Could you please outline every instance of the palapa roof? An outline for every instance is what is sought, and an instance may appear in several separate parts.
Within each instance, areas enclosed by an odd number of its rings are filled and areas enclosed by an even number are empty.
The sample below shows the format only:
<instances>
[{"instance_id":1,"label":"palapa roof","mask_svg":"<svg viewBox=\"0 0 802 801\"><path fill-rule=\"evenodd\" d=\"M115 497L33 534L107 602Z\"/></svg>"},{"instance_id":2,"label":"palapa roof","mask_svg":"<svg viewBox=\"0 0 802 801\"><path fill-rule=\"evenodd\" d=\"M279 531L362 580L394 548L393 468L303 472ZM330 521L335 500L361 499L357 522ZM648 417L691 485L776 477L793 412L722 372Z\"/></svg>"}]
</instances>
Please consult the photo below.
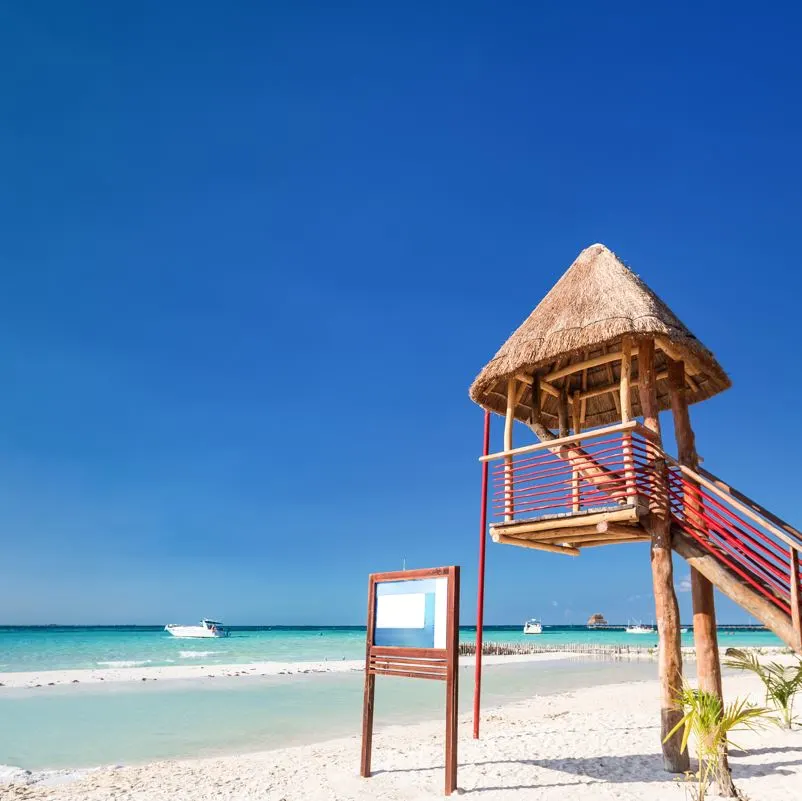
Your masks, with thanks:
<instances>
[{"instance_id":1,"label":"palapa roof","mask_svg":"<svg viewBox=\"0 0 802 801\"><path fill-rule=\"evenodd\" d=\"M660 410L671 408L665 373L669 359L664 350L670 350L672 358L685 360L688 377L687 399L689 403L701 401L729 388L732 383L713 355L690 331L658 296L604 245L594 244L583 251L531 314L510 337L479 374L470 388L470 397L483 408L505 414L507 381L512 376L537 374L548 382L548 374L607 353L620 351L623 337L632 334L634 348L640 335L659 338L655 360L658 400ZM600 391L615 384L620 380L620 359L554 380L554 386L560 388L567 381L569 393L600 390L582 401L584 412L582 429L617 422L621 419L613 393ZM552 395L541 393L542 422L553 428L557 426L558 402ZM525 422L532 421L532 387L523 392L515 411L516 418ZM632 391L633 416L641 415L637 386ZM632 370L633 380L637 381L637 359L635 355Z\"/></svg>"}]
</instances>

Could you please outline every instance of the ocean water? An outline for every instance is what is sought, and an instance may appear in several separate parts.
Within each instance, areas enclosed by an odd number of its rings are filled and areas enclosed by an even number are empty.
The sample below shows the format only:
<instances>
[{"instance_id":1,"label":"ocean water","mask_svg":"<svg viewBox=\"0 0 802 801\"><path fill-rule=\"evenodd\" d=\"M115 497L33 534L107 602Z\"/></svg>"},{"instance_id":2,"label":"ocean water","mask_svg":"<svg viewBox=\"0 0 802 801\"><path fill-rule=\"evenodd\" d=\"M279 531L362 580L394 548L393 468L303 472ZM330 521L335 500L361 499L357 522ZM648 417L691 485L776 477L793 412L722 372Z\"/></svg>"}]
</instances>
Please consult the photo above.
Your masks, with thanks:
<instances>
[{"instance_id":1,"label":"ocean water","mask_svg":"<svg viewBox=\"0 0 802 801\"><path fill-rule=\"evenodd\" d=\"M0 763L31 769L72 768L261 750L359 734L363 675L346 673L203 680L70 685L25 689L0 688ZM364 655L365 628L235 628L228 639L180 640L155 627L0 627L0 672L109 667L356 659ZM488 666L484 673L484 708L531 696L608 683L656 678L656 662L611 662L599 657ZM377 685L376 726L440 718L443 713L443 688L441 684L383 677ZM536 638L524 636L520 626L487 627L484 639L499 642L530 641L559 644L584 643L655 645L655 635L628 635L622 630L589 630L584 627L548 627ZM781 645L770 631L721 629L721 645ZM462 667L460 708L467 711L472 693L473 670ZM476 629L463 628L461 639L472 642ZM682 637L690 646L691 632ZM686 667L692 676L693 662Z\"/></svg>"},{"instance_id":2,"label":"ocean water","mask_svg":"<svg viewBox=\"0 0 802 801\"><path fill-rule=\"evenodd\" d=\"M70 686L0 691L0 764L30 769L81 768L112 764L133 764L159 759L242 753L360 735L363 680L362 673L278 676L269 678L226 679ZM483 710L503 703L593 685L655 679L658 665L651 661L613 662L601 659L561 660L488 666L483 673ZM445 689L443 683L381 677L377 682L375 716L376 730L388 725L443 718ZM464 713L470 709L473 687L473 668L461 667L459 709ZM358 744L355 740L354 759L358 760ZM381 753L375 753L375 762L380 765ZM688 674L693 676L693 665L688 665Z\"/></svg>"},{"instance_id":3,"label":"ocean water","mask_svg":"<svg viewBox=\"0 0 802 801\"><path fill-rule=\"evenodd\" d=\"M356 659L364 655L365 627L232 627L231 636L224 639L180 639L171 636L160 626L66 627L0 627L0 672L115 667L159 666L189 664L237 664L268 661L306 661ZM545 626L543 633L534 639L541 644L593 643L642 645L648 647L656 645L656 635L630 635L621 629L605 630L563 626ZM719 636L721 646L782 646L781 641L770 631L737 627L720 627ZM533 641L533 637L522 634L521 626L492 626L485 628L485 640L502 642ZM474 627L463 627L460 633L462 641L474 641ZM683 645L693 645L692 629L682 635Z\"/></svg>"}]
</instances>

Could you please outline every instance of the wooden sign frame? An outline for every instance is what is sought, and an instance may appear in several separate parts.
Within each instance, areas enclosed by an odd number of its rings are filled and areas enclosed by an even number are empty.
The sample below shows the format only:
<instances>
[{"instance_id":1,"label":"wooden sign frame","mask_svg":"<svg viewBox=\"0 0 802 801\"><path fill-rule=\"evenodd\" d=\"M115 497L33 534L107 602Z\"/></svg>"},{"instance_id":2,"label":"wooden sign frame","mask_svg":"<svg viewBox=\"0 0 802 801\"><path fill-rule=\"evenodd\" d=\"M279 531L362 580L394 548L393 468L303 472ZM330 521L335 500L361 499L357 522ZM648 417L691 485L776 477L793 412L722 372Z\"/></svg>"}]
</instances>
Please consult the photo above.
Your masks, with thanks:
<instances>
[{"instance_id":1,"label":"wooden sign frame","mask_svg":"<svg viewBox=\"0 0 802 801\"><path fill-rule=\"evenodd\" d=\"M375 683L376 676L398 676L442 681L446 682L445 783L445 795L449 795L457 788L458 653L459 625L459 590L460 568L456 566L371 574L369 578L368 601L361 763L360 775L366 778L371 775L371 768ZM420 647L376 645L377 601L377 587L384 583L410 581L447 578L447 609L445 647Z\"/></svg>"}]
</instances>

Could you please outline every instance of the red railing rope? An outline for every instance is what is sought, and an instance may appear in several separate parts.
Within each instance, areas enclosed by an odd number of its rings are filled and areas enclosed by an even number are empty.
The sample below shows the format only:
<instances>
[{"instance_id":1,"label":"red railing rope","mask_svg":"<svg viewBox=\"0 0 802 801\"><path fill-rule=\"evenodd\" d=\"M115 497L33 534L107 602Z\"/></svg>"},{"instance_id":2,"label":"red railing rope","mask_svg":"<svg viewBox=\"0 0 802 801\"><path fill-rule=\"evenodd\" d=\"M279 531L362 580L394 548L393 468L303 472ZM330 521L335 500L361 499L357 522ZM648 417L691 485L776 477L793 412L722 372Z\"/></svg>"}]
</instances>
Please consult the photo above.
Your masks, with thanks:
<instances>
[{"instance_id":1,"label":"red railing rope","mask_svg":"<svg viewBox=\"0 0 802 801\"><path fill-rule=\"evenodd\" d=\"M668 481L655 470L653 459L662 457L671 462L659 448L635 431L627 431L594 440L587 438L574 445L564 443L552 449L515 455L492 469L491 509L495 517L513 521L535 519L548 515L570 514L590 508L618 508L622 502L632 502L637 498L659 502L653 495L655 487L663 487L662 502L668 502L672 521L755 590L790 615L791 562L787 543L778 538L772 526L768 524L764 530L721 497L716 496L690 478L673 462L667 470Z\"/></svg>"}]
</instances>

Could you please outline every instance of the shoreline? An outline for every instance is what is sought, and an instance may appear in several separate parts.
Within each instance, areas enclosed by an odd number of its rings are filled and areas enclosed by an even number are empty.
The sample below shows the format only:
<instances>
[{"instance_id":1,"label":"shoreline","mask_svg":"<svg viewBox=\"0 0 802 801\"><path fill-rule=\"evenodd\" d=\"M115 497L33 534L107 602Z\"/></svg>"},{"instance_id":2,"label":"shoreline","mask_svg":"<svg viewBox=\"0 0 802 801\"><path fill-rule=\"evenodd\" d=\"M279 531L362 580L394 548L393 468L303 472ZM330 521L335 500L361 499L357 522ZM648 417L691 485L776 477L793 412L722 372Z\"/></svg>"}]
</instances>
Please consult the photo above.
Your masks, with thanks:
<instances>
[{"instance_id":1,"label":"shoreline","mask_svg":"<svg viewBox=\"0 0 802 801\"><path fill-rule=\"evenodd\" d=\"M611 797L621 801L675 801L683 796L677 777L663 772L659 740L659 682L654 680L589 687L550 695L540 695L482 710L482 739L471 739L469 714L459 715L459 790L480 793L484 801L522 797L552 801L581 801ZM374 738L374 775L368 780L358 777L360 739L357 733L316 743L236 755L153 761L137 765L114 765L76 770L0 770L0 798L31 801L104 801L112 796L120 801L190 801L216 795L246 801L258 799L329 799L337 797L365 801L379 797L402 801L441 797L443 769L442 719L377 728ZM802 732L771 728L740 733L739 742L746 750L731 753L735 783L745 795L765 801L783 801L802 778ZM754 676L740 674L725 677L725 695L762 700L761 685Z\"/></svg>"},{"instance_id":2,"label":"shoreline","mask_svg":"<svg viewBox=\"0 0 802 801\"><path fill-rule=\"evenodd\" d=\"M259 678L307 674L327 674L360 672L364 670L364 659L342 659L287 662L275 661L206 665L129 666L31 671L0 672L0 698L4 690L17 689L34 689L75 685L113 685L130 682L196 680L223 678ZM528 653L483 654L482 665L506 664L577 659L593 661L633 661L657 659L657 648L600 650L596 653L584 650L536 649ZM766 656L784 656L789 650L781 647L753 646L740 649ZM460 667L475 665L475 654L459 656ZM683 660L695 660L695 648L685 646L682 650ZM723 660L727 648L720 648L719 652Z\"/></svg>"},{"instance_id":3,"label":"shoreline","mask_svg":"<svg viewBox=\"0 0 802 801\"><path fill-rule=\"evenodd\" d=\"M327 674L360 672L364 671L364 659L349 660L296 662L271 661L267 662L219 665L188 665L154 666L14 672L0 673L0 698L4 690L71 686L78 685L113 685L130 682L196 680L220 678L258 678L310 674ZM566 652L495 656L483 656L483 665L506 664L563 660L588 656L584 654ZM460 667L474 666L474 656L460 657Z\"/></svg>"}]
</instances>

